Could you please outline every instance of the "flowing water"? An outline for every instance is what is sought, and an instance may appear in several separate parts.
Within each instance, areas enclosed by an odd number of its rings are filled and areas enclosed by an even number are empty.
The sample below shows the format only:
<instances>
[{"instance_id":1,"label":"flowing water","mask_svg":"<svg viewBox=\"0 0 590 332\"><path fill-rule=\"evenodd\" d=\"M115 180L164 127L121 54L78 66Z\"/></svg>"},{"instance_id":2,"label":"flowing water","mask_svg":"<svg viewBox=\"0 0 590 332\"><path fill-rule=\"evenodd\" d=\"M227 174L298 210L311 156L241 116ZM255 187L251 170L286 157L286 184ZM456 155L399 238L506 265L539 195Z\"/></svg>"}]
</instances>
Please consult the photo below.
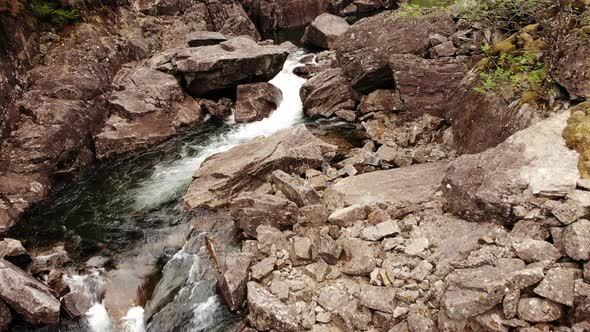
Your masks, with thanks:
<instances>
[{"instance_id":1,"label":"flowing water","mask_svg":"<svg viewBox=\"0 0 590 332\"><path fill-rule=\"evenodd\" d=\"M259 136L266 136L304 121L299 91L305 80L291 73L306 55L306 51L299 49L289 56L282 71L270 82L282 91L283 99L277 110L264 120L246 124L236 124L233 120L223 121L211 119L206 123L154 148L111 163L100 165L89 174L54 192L48 201L31 212L15 230L13 236L24 240L29 248L41 248L62 241L70 253L81 261L92 254L99 253L111 255L121 262L115 270L126 264L141 271L142 263L149 267L158 266L159 282L154 291L154 297L173 289L173 298L156 309L141 304L127 307L127 314L121 317L114 317L102 297L113 271L93 270L84 275L71 275L65 279L72 290L85 295L93 304L81 321L65 323L61 330L73 331L111 332L121 330L132 332L153 331L226 331L235 326L236 320L224 307L215 293L214 279L207 275L207 268L203 262L205 258L194 235L190 238L187 223L190 218L181 209L177 201L190 183L193 174L207 157L225 151ZM150 319L148 323L145 316L149 310Z\"/></svg>"}]
</instances>

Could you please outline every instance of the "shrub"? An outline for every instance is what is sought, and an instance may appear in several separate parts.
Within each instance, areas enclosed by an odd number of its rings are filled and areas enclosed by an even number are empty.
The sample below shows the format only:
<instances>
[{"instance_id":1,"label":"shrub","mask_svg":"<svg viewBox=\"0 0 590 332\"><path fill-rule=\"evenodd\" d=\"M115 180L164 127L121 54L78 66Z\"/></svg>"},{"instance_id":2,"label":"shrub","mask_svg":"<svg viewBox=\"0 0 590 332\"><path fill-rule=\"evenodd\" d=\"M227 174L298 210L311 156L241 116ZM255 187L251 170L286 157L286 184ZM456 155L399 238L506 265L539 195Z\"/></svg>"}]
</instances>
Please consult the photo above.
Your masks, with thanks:
<instances>
[{"instance_id":1,"label":"shrub","mask_svg":"<svg viewBox=\"0 0 590 332\"><path fill-rule=\"evenodd\" d=\"M31 3L30 8L34 16L45 22L49 22L56 25L61 26L68 24L79 22L80 18L78 11L74 9L67 7L63 7L59 4L55 2L43 1L36 1Z\"/></svg>"}]
</instances>

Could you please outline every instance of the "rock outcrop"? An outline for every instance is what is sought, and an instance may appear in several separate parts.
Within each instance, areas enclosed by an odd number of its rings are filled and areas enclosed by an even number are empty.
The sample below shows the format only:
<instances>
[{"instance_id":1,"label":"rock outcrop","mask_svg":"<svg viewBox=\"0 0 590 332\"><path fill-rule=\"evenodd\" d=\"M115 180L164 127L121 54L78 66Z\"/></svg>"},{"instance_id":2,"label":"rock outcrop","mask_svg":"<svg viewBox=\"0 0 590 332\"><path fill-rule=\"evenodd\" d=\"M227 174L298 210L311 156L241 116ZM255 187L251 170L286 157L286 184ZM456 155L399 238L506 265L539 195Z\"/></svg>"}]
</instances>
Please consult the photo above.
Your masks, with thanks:
<instances>
[{"instance_id":1,"label":"rock outcrop","mask_svg":"<svg viewBox=\"0 0 590 332\"><path fill-rule=\"evenodd\" d=\"M231 214L233 219L236 220L236 226L243 232L246 237L255 237L258 226L263 225L272 226L279 229L284 229L296 223L298 215L297 206L291 201L272 195L253 192L246 192L241 194L231 202Z\"/></svg>"},{"instance_id":2,"label":"rock outcrop","mask_svg":"<svg viewBox=\"0 0 590 332\"><path fill-rule=\"evenodd\" d=\"M0 299L6 303L26 321L34 325L55 325L59 323L60 307L60 302L55 297L50 289L42 283L7 261L0 259L0 283L3 285L0 288Z\"/></svg>"},{"instance_id":3,"label":"rock outcrop","mask_svg":"<svg viewBox=\"0 0 590 332\"><path fill-rule=\"evenodd\" d=\"M302 39L302 42L308 45L325 49L331 49L338 37L345 32L350 26L346 20L338 16L325 13L319 16L306 28L305 33Z\"/></svg>"},{"instance_id":4,"label":"rock outcrop","mask_svg":"<svg viewBox=\"0 0 590 332\"><path fill-rule=\"evenodd\" d=\"M389 66L390 55L406 53L425 56L430 45L429 36L435 34L452 35L455 31L455 26L450 15L433 13L416 18L399 15L394 12L384 12L354 24L338 38L334 45L338 60L346 76L350 81L352 87L364 93L368 93L379 88L389 88L393 86L394 78Z\"/></svg>"},{"instance_id":5,"label":"rock outcrop","mask_svg":"<svg viewBox=\"0 0 590 332\"><path fill-rule=\"evenodd\" d=\"M281 131L269 137L256 139L248 143L241 145L226 152L215 155L207 159L195 174L194 179L183 199L186 206L190 209L207 206L214 208L226 205L240 191L255 189L263 184L263 178L268 175L274 170L279 169L296 173L303 173L307 168L319 167L324 160L332 158L336 152L336 147L326 143L312 135L310 131L302 124L291 129Z\"/></svg>"},{"instance_id":6,"label":"rock outcrop","mask_svg":"<svg viewBox=\"0 0 590 332\"><path fill-rule=\"evenodd\" d=\"M112 107L114 114L110 116L101 132L96 135L95 141L97 158L102 159L158 143L174 135L179 127L197 124L204 119L204 115L198 102L185 94L174 76L147 67L142 64L125 66L114 78L113 85L114 90L108 98L108 103Z\"/></svg>"},{"instance_id":7,"label":"rock outcrop","mask_svg":"<svg viewBox=\"0 0 590 332\"><path fill-rule=\"evenodd\" d=\"M326 11L328 0L241 0L242 4L249 15L261 32L269 32L279 30L287 30L295 28L302 27L311 22L318 16Z\"/></svg>"},{"instance_id":8,"label":"rock outcrop","mask_svg":"<svg viewBox=\"0 0 590 332\"><path fill-rule=\"evenodd\" d=\"M562 134L570 114L568 110L514 134L499 146L479 154L462 156L450 164L445 179L444 193L447 198L449 211L470 219L485 220L496 220L500 222L509 222L514 218L513 209L526 203L535 195L563 197L574 192L580 175L577 168L578 154L566 147Z\"/></svg>"},{"instance_id":9,"label":"rock outcrop","mask_svg":"<svg viewBox=\"0 0 590 332\"><path fill-rule=\"evenodd\" d=\"M572 31L566 36L560 39L555 48L560 52L555 56L556 64L554 65L552 75L559 84L566 88L571 98L577 100L590 98L590 80L587 78L590 71L590 61L586 55L590 50L590 41L586 37L587 33L577 29Z\"/></svg>"},{"instance_id":10,"label":"rock outcrop","mask_svg":"<svg viewBox=\"0 0 590 332\"><path fill-rule=\"evenodd\" d=\"M276 87L269 83L254 83L250 84L240 85L237 88L237 97L235 109L235 121L239 123L256 121L261 120L269 116L272 112L276 110L282 101L282 92Z\"/></svg>"}]
</instances>

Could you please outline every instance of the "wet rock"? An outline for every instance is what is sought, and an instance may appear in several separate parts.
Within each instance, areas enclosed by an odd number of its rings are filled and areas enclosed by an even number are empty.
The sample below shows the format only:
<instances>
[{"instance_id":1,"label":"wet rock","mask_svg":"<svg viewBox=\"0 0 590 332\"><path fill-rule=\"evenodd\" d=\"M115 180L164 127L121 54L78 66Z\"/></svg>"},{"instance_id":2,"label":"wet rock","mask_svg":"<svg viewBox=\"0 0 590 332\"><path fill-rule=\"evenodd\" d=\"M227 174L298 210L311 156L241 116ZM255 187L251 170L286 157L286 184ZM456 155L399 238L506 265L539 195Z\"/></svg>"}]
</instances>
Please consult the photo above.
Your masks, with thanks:
<instances>
[{"instance_id":1,"label":"wet rock","mask_svg":"<svg viewBox=\"0 0 590 332\"><path fill-rule=\"evenodd\" d=\"M195 47L215 45L227 40L226 36L218 32L208 31L197 31L189 34L187 38L187 42L189 47Z\"/></svg>"},{"instance_id":2,"label":"wet rock","mask_svg":"<svg viewBox=\"0 0 590 332\"><path fill-rule=\"evenodd\" d=\"M365 240L372 241L378 241L386 237L400 233L400 229L397 224L393 220L389 220L377 224L373 226L368 226L364 228L361 234L361 238Z\"/></svg>"},{"instance_id":3,"label":"wet rock","mask_svg":"<svg viewBox=\"0 0 590 332\"><path fill-rule=\"evenodd\" d=\"M192 125L203 120L204 116L199 104L189 96L185 95L177 80L174 76L147 67L142 64L128 65L118 72L113 81L114 90L111 94L108 101L114 111L100 132L96 136L97 159L103 159L116 155L146 147L160 142L176 133L177 128L186 125Z\"/></svg>"},{"instance_id":4,"label":"wet rock","mask_svg":"<svg viewBox=\"0 0 590 332\"><path fill-rule=\"evenodd\" d=\"M70 290L69 286L63 278L64 274L61 270L53 270L48 274L46 283L58 296L56 297L62 297L67 294Z\"/></svg>"},{"instance_id":5,"label":"wet rock","mask_svg":"<svg viewBox=\"0 0 590 332\"><path fill-rule=\"evenodd\" d=\"M441 183L447 166L447 162L436 162L397 169L367 173L343 179L328 188L324 194L324 202L331 208L357 204L367 204L379 202L390 203L395 205L410 204L419 204L431 200Z\"/></svg>"},{"instance_id":6,"label":"wet rock","mask_svg":"<svg viewBox=\"0 0 590 332\"><path fill-rule=\"evenodd\" d=\"M303 43L325 49L331 49L337 38L349 28L348 22L341 17L325 13L314 19L314 21L305 29L305 33L302 39Z\"/></svg>"},{"instance_id":7,"label":"wet rock","mask_svg":"<svg viewBox=\"0 0 590 332\"><path fill-rule=\"evenodd\" d=\"M430 45L428 38L431 34L437 33L451 35L455 29L450 15L444 14L433 14L421 16L420 18L404 17L393 12L384 12L361 21L352 26L338 38L334 46L338 60L346 75L350 80L353 88L365 93L381 88L386 88L392 86L393 76L389 66L389 57L393 54L403 54L407 53L419 55L425 55L427 49Z\"/></svg>"},{"instance_id":8,"label":"wet rock","mask_svg":"<svg viewBox=\"0 0 590 332\"><path fill-rule=\"evenodd\" d=\"M297 207L293 202L277 196L252 192L244 192L231 202L231 216L236 222L237 227L244 232L244 235L252 238L256 236L256 229L261 225L269 225L280 229L284 229L296 223L298 214Z\"/></svg>"},{"instance_id":9,"label":"wet rock","mask_svg":"<svg viewBox=\"0 0 590 332\"><path fill-rule=\"evenodd\" d=\"M590 259L590 221L582 219L566 227L562 235L562 239L567 255L573 259L578 260L586 260Z\"/></svg>"},{"instance_id":10,"label":"wet rock","mask_svg":"<svg viewBox=\"0 0 590 332\"><path fill-rule=\"evenodd\" d=\"M237 88L237 95L235 117L235 121L239 123L258 121L267 117L278 108L282 100L282 92L276 87L269 83L253 83L249 84L239 85Z\"/></svg>"},{"instance_id":11,"label":"wet rock","mask_svg":"<svg viewBox=\"0 0 590 332\"><path fill-rule=\"evenodd\" d=\"M295 332L300 330L298 318L291 313L288 307L279 300L273 295L258 284L254 282L249 282L247 286L249 313L248 317L250 322L256 329L261 331L273 329L281 331L291 331Z\"/></svg>"},{"instance_id":12,"label":"wet rock","mask_svg":"<svg viewBox=\"0 0 590 332\"><path fill-rule=\"evenodd\" d=\"M54 269L63 267L72 261L67 251L65 250L63 245L57 245L52 248L45 251L39 252L37 256L33 258L32 262L28 269L29 273L36 274L43 272L48 272Z\"/></svg>"},{"instance_id":13,"label":"wet rock","mask_svg":"<svg viewBox=\"0 0 590 332\"><path fill-rule=\"evenodd\" d=\"M369 246L369 242L363 241L359 239L349 238L342 241L342 246L344 253L344 264L342 267L342 272L349 275L358 276L369 275L376 267L376 261L374 256L373 249Z\"/></svg>"},{"instance_id":14,"label":"wet rock","mask_svg":"<svg viewBox=\"0 0 590 332\"><path fill-rule=\"evenodd\" d=\"M419 116L425 113L437 116L444 116L448 110L454 106L450 101L449 97L458 87L466 73L475 62L471 57L460 57L432 59L426 59L410 54L396 54L391 56L389 65L392 71L399 97L404 103L399 107L405 111L409 112L414 116Z\"/></svg>"},{"instance_id":15,"label":"wet rock","mask_svg":"<svg viewBox=\"0 0 590 332\"><path fill-rule=\"evenodd\" d=\"M49 288L11 263L4 260L0 259L0 290L0 299L6 303L26 321L34 325L55 325L59 322L60 304Z\"/></svg>"},{"instance_id":16,"label":"wet rock","mask_svg":"<svg viewBox=\"0 0 590 332\"><path fill-rule=\"evenodd\" d=\"M20 241L14 239L4 238L4 240L0 241L0 257L20 267L24 266L31 262L31 258L26 250L22 245Z\"/></svg>"},{"instance_id":17,"label":"wet rock","mask_svg":"<svg viewBox=\"0 0 590 332\"><path fill-rule=\"evenodd\" d=\"M556 62L552 70L552 75L561 86L565 87L572 99L581 99L590 97L590 81L587 76L590 71L590 62L586 55L590 49L590 41L586 38L584 32L578 30L574 30L563 38L561 38L556 47L561 51L560 56L555 58Z\"/></svg>"},{"instance_id":18,"label":"wet rock","mask_svg":"<svg viewBox=\"0 0 590 332\"><path fill-rule=\"evenodd\" d=\"M277 170L272 173L271 179L274 185L279 190L290 200L295 203L298 207L302 207L310 205L317 205L320 201L320 196L314 189L300 183L297 179L281 170Z\"/></svg>"},{"instance_id":19,"label":"wet rock","mask_svg":"<svg viewBox=\"0 0 590 332\"><path fill-rule=\"evenodd\" d=\"M248 279L248 270L252 261L252 257L250 254L238 253L228 255L225 259L225 267L218 282L218 286L223 299L227 306L232 311L237 311L241 308L246 298L246 286Z\"/></svg>"},{"instance_id":20,"label":"wet rock","mask_svg":"<svg viewBox=\"0 0 590 332\"><path fill-rule=\"evenodd\" d=\"M527 239L522 240L517 240L512 246L517 256L522 259L527 263L547 261L554 262L561 257L559 250L549 242L537 240Z\"/></svg>"},{"instance_id":21,"label":"wet rock","mask_svg":"<svg viewBox=\"0 0 590 332\"><path fill-rule=\"evenodd\" d=\"M303 84L300 91L300 95L305 113L313 117L330 117L340 110L353 110L356 104L353 92L348 81L340 68L331 68L317 74Z\"/></svg>"},{"instance_id":22,"label":"wet rock","mask_svg":"<svg viewBox=\"0 0 590 332\"><path fill-rule=\"evenodd\" d=\"M399 91L395 90L390 90L378 89L362 97L359 107L360 112L364 114L375 112L394 112L399 111L404 109L404 105L400 98Z\"/></svg>"},{"instance_id":23,"label":"wet rock","mask_svg":"<svg viewBox=\"0 0 590 332\"><path fill-rule=\"evenodd\" d=\"M186 83L186 91L194 97L199 97L232 88L244 83L264 82L273 78L281 69L287 57L289 50L282 46L269 45L261 46L251 39L246 37L236 37L217 45L189 48L157 55L149 61L152 68L168 71L172 70L183 78Z\"/></svg>"},{"instance_id":24,"label":"wet rock","mask_svg":"<svg viewBox=\"0 0 590 332\"><path fill-rule=\"evenodd\" d=\"M355 204L347 207L339 209L335 211L328 217L328 221L333 224L343 227L347 227L351 226L354 222L358 221L363 220L367 217L365 206L359 204Z\"/></svg>"},{"instance_id":25,"label":"wet rock","mask_svg":"<svg viewBox=\"0 0 590 332\"><path fill-rule=\"evenodd\" d=\"M512 222L512 206L519 205L536 195L563 196L575 189L579 173L577 166L578 154L566 147L562 134L569 116L569 111L551 117L515 134L496 147L476 155L464 155L451 163L447 172L443 189L447 199L448 211L471 220L496 221L501 223Z\"/></svg>"},{"instance_id":26,"label":"wet rock","mask_svg":"<svg viewBox=\"0 0 590 332\"><path fill-rule=\"evenodd\" d=\"M534 292L539 295L554 302L563 304L571 307L574 303L574 273L570 270L558 268L548 270L542 282L534 289Z\"/></svg>"},{"instance_id":27,"label":"wet rock","mask_svg":"<svg viewBox=\"0 0 590 332\"><path fill-rule=\"evenodd\" d=\"M8 306L2 301L0 301L0 331L4 331L7 330L13 319L12 314Z\"/></svg>"},{"instance_id":28,"label":"wet rock","mask_svg":"<svg viewBox=\"0 0 590 332\"><path fill-rule=\"evenodd\" d=\"M226 205L238 192L256 188L264 183L263 178L275 169L282 169L289 173L301 173L310 168L319 168L324 160L330 159L335 155L336 147L326 143L312 135L305 125L300 125L293 128L281 131L271 136L264 138L259 138L234 148L226 152L215 155L207 159L196 172L192 183L183 198L185 205L190 209L201 207L217 208Z\"/></svg>"},{"instance_id":29,"label":"wet rock","mask_svg":"<svg viewBox=\"0 0 590 332\"><path fill-rule=\"evenodd\" d=\"M67 294L61 299L61 305L63 309L70 318L77 318L82 316L93 306L92 300L88 295L81 292L74 291Z\"/></svg>"},{"instance_id":30,"label":"wet rock","mask_svg":"<svg viewBox=\"0 0 590 332\"><path fill-rule=\"evenodd\" d=\"M522 319L531 322L549 322L554 321L558 319L562 316L562 308L560 305L548 300L537 298L524 298L519 301L518 312L518 316Z\"/></svg>"},{"instance_id":31,"label":"wet rock","mask_svg":"<svg viewBox=\"0 0 590 332\"><path fill-rule=\"evenodd\" d=\"M231 101L225 102L226 101L222 98L219 102L215 102L210 100L204 99L200 99L199 102L203 110L215 117L219 119L224 119L232 115Z\"/></svg>"}]
</instances>

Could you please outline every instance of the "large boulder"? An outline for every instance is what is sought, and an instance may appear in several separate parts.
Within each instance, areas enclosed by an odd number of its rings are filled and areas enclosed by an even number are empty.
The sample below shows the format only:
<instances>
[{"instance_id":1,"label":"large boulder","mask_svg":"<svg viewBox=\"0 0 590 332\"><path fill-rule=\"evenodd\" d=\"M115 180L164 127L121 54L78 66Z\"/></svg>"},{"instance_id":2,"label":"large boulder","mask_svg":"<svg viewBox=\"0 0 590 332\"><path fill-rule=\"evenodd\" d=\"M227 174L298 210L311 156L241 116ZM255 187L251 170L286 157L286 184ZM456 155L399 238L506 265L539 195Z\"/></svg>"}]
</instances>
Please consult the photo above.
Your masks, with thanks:
<instances>
[{"instance_id":1,"label":"large boulder","mask_svg":"<svg viewBox=\"0 0 590 332\"><path fill-rule=\"evenodd\" d=\"M556 47L559 52L555 57L556 61L552 69L552 77L561 85L565 87L572 99L585 99L590 98L590 60L587 55L590 53L590 41L587 37L587 33L579 30L574 30L564 37L560 39Z\"/></svg>"},{"instance_id":2,"label":"large boulder","mask_svg":"<svg viewBox=\"0 0 590 332\"><path fill-rule=\"evenodd\" d=\"M534 104L521 104L514 95L507 97L499 93L481 93L473 90L481 85L480 71L476 68L467 73L462 81L450 96L448 102L453 107L449 107L445 117L452 127L455 148L461 153L479 153L497 145L519 130L526 128L539 119L538 112Z\"/></svg>"},{"instance_id":3,"label":"large boulder","mask_svg":"<svg viewBox=\"0 0 590 332\"><path fill-rule=\"evenodd\" d=\"M334 157L337 148L317 138L302 124L265 138L259 138L236 147L226 152L215 155L207 159L195 174L194 179L183 198L185 205L190 209L201 207L217 208L228 204L230 200L240 192L255 189L264 184L264 177L277 169L281 169L289 173L301 173L310 168L317 168L321 166L323 161Z\"/></svg>"},{"instance_id":4,"label":"large boulder","mask_svg":"<svg viewBox=\"0 0 590 332\"><path fill-rule=\"evenodd\" d=\"M259 225L268 225L280 229L284 229L296 223L298 215L297 206L292 202L288 200L277 196L253 192L244 192L231 202L231 214L233 219L236 220L237 227L242 230L245 236L252 238L256 237L256 230Z\"/></svg>"},{"instance_id":5,"label":"large boulder","mask_svg":"<svg viewBox=\"0 0 590 332\"><path fill-rule=\"evenodd\" d=\"M451 15L435 13L426 14L416 18L398 14L394 12L384 12L356 23L338 38L334 45L338 60L346 75L350 79L352 87L362 92L367 93L379 88L393 87L394 78L389 66L390 55L407 53L425 56L430 45L429 36L437 33L445 35L453 35L455 28Z\"/></svg>"},{"instance_id":6,"label":"large boulder","mask_svg":"<svg viewBox=\"0 0 590 332\"><path fill-rule=\"evenodd\" d=\"M300 94L303 104L304 111L310 116L315 117L321 116L324 117L329 117L342 110L354 110L356 103L353 92L348 81L340 68L332 68L319 73L304 83L300 90Z\"/></svg>"},{"instance_id":7,"label":"large boulder","mask_svg":"<svg viewBox=\"0 0 590 332\"><path fill-rule=\"evenodd\" d=\"M60 308L60 302L53 294L50 288L26 273L19 268L5 260L0 259L0 290L0 299L6 303L26 321L34 325L55 325L59 322Z\"/></svg>"},{"instance_id":8,"label":"large boulder","mask_svg":"<svg viewBox=\"0 0 590 332\"><path fill-rule=\"evenodd\" d=\"M204 115L198 102L185 94L176 78L172 75L147 67L142 64L135 65L131 64L119 71L113 82L114 91L110 95L108 101L114 111L99 134L95 138L97 158L102 159L118 154L131 151L157 143L175 134L178 127L198 123L204 119Z\"/></svg>"},{"instance_id":9,"label":"large boulder","mask_svg":"<svg viewBox=\"0 0 590 332\"><path fill-rule=\"evenodd\" d=\"M257 121L267 117L278 108L282 100L282 91L270 83L253 83L251 84L239 85L237 88L237 97L235 111L235 121L239 123Z\"/></svg>"},{"instance_id":10,"label":"large boulder","mask_svg":"<svg viewBox=\"0 0 590 332\"><path fill-rule=\"evenodd\" d=\"M445 178L444 193L446 197L449 211L472 220L507 222L513 220L512 207L525 203L534 195L538 194L562 197L575 190L579 177L578 164L578 153L567 148L562 133L570 115L570 111L565 111L517 133L498 146L479 154L461 156L451 163Z\"/></svg>"},{"instance_id":11,"label":"large boulder","mask_svg":"<svg viewBox=\"0 0 590 332\"><path fill-rule=\"evenodd\" d=\"M255 40L260 40L260 33L241 5L238 0L208 0L206 2L208 17L214 28L214 30L230 36L247 36Z\"/></svg>"},{"instance_id":12,"label":"large boulder","mask_svg":"<svg viewBox=\"0 0 590 332\"><path fill-rule=\"evenodd\" d=\"M346 20L338 16L337 16L326 13L319 16L306 28L305 33L302 39L302 42L309 45L325 49L330 49L338 37L346 31L350 26Z\"/></svg>"},{"instance_id":13,"label":"large boulder","mask_svg":"<svg viewBox=\"0 0 590 332\"><path fill-rule=\"evenodd\" d=\"M455 57L446 57L435 59L426 59L410 54L395 54L390 57L389 62L394 78L396 88L403 105L402 110L410 112L414 117L426 113L437 116L444 116L448 109L456 107L455 103L449 106L450 97L474 62L472 57L465 56Z\"/></svg>"},{"instance_id":14,"label":"large boulder","mask_svg":"<svg viewBox=\"0 0 590 332\"><path fill-rule=\"evenodd\" d=\"M313 21L319 15L326 11L328 0L241 0L242 4L254 22L261 32L269 32L277 30L287 30L304 26Z\"/></svg>"},{"instance_id":15,"label":"large boulder","mask_svg":"<svg viewBox=\"0 0 590 332\"><path fill-rule=\"evenodd\" d=\"M0 242L0 257L18 266L22 267L26 265L32 261L30 256L20 241L13 239L6 238Z\"/></svg>"},{"instance_id":16,"label":"large boulder","mask_svg":"<svg viewBox=\"0 0 590 332\"><path fill-rule=\"evenodd\" d=\"M249 309L249 313L248 317L251 323L257 330L264 331L273 329L279 331L291 332L300 331L299 322L299 318L294 315L284 303L260 285L255 282L249 282L247 285L247 296Z\"/></svg>"},{"instance_id":17,"label":"large boulder","mask_svg":"<svg viewBox=\"0 0 590 332\"><path fill-rule=\"evenodd\" d=\"M163 71L174 72L181 76L186 85L186 91L196 97L217 93L247 83L268 81L280 72L289 52L287 46L267 45L261 46L248 37L236 37L216 45L197 47L168 51L158 54L148 61L150 66Z\"/></svg>"},{"instance_id":18,"label":"large boulder","mask_svg":"<svg viewBox=\"0 0 590 332\"><path fill-rule=\"evenodd\" d=\"M447 162L434 162L390 170L372 172L343 179L328 188L324 194L324 201L329 207L334 208L359 204L367 204L379 202L390 203L399 206L403 204L420 204L431 200L438 189L445 174Z\"/></svg>"}]
</instances>

